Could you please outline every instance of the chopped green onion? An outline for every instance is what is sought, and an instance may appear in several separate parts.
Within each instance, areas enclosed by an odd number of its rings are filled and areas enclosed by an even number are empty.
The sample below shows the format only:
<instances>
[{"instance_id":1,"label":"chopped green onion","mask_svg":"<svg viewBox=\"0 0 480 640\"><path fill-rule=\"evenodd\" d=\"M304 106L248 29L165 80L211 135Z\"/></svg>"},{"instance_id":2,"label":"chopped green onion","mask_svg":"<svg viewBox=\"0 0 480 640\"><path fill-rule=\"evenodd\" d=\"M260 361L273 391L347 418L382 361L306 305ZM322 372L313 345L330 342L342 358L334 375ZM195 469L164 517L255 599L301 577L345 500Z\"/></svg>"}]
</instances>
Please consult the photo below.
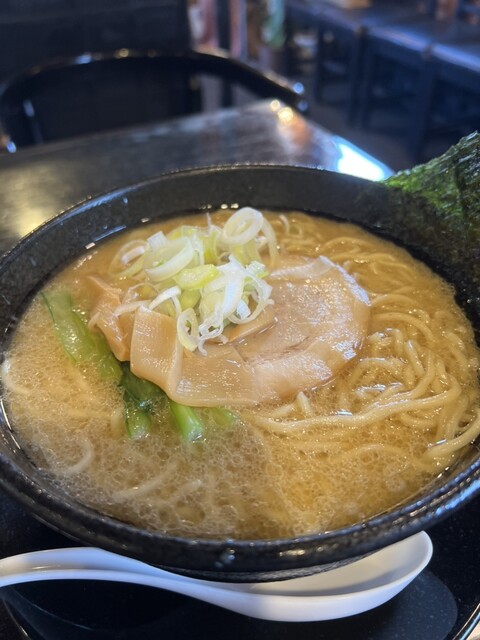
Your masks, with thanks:
<instances>
[{"instance_id":1,"label":"chopped green onion","mask_svg":"<svg viewBox=\"0 0 480 640\"><path fill-rule=\"evenodd\" d=\"M178 238L167 245L159 249L155 254L154 264L159 265L144 270L152 282L159 282L168 278L171 278L188 266L194 256L194 253L192 245L188 238Z\"/></svg>"},{"instance_id":2,"label":"chopped green onion","mask_svg":"<svg viewBox=\"0 0 480 640\"><path fill-rule=\"evenodd\" d=\"M268 250L273 265L278 255L277 241L273 228L260 211L245 206L231 215L221 228L208 222L207 228L183 224L164 235L161 231L153 234L145 241L129 241L116 254L109 273L120 275L130 274L150 287L148 296L140 296L151 309L176 319L178 337L183 347L205 353L204 343L222 337L225 327L231 323L250 323L271 303L271 287L263 280L269 274L260 254ZM132 286L133 295L130 301L128 290L123 303L115 310L120 314L134 313L139 305L137 301L139 284Z\"/></svg>"},{"instance_id":3,"label":"chopped green onion","mask_svg":"<svg viewBox=\"0 0 480 640\"><path fill-rule=\"evenodd\" d=\"M264 218L261 212L250 207L244 207L234 213L225 223L221 235L221 242L228 246L232 246L244 245L251 241L261 230L264 222Z\"/></svg>"},{"instance_id":4,"label":"chopped green onion","mask_svg":"<svg viewBox=\"0 0 480 640\"><path fill-rule=\"evenodd\" d=\"M209 229L207 233L202 235L202 239L204 250L204 259L205 263L209 264L213 264L217 265L220 261L218 249L218 240L220 236L221 231L216 227L212 225Z\"/></svg>"},{"instance_id":5,"label":"chopped green onion","mask_svg":"<svg viewBox=\"0 0 480 640\"><path fill-rule=\"evenodd\" d=\"M269 274L264 264L258 261L252 261L247 267L246 269L249 274L257 278L264 278Z\"/></svg>"},{"instance_id":6,"label":"chopped green onion","mask_svg":"<svg viewBox=\"0 0 480 640\"><path fill-rule=\"evenodd\" d=\"M201 297L201 293L197 290L189 290L187 291L183 291L180 296L179 299L182 310L186 310L188 308L192 308L192 309L196 306L199 301Z\"/></svg>"},{"instance_id":7,"label":"chopped green onion","mask_svg":"<svg viewBox=\"0 0 480 640\"><path fill-rule=\"evenodd\" d=\"M111 275L123 278L134 276L142 270L144 262L144 258L143 258L148 246L147 242L140 240L134 240L125 244L117 253L114 257L110 265L109 272Z\"/></svg>"},{"instance_id":8,"label":"chopped green onion","mask_svg":"<svg viewBox=\"0 0 480 640\"><path fill-rule=\"evenodd\" d=\"M218 269L212 263L191 268L184 269L174 277L175 282L184 290L193 290L200 289L213 280L219 275Z\"/></svg>"},{"instance_id":9,"label":"chopped green onion","mask_svg":"<svg viewBox=\"0 0 480 640\"><path fill-rule=\"evenodd\" d=\"M182 225L177 227L171 231L167 234L167 240L174 240L183 237L190 237L196 235L198 231L198 228L192 225Z\"/></svg>"}]
</instances>

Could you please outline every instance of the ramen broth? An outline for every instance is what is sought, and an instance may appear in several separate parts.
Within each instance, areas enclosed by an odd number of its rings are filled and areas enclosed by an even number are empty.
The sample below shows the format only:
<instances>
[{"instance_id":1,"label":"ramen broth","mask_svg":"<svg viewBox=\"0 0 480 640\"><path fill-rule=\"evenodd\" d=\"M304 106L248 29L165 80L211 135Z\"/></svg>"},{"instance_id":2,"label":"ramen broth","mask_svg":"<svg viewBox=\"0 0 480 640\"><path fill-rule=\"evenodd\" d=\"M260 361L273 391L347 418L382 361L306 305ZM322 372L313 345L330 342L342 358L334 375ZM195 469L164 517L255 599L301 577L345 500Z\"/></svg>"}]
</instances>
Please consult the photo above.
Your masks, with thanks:
<instances>
[{"instance_id":1,"label":"ramen broth","mask_svg":"<svg viewBox=\"0 0 480 640\"><path fill-rule=\"evenodd\" d=\"M159 403L149 435L135 440L127 437L122 422L122 394L116 384L101 379L94 365L78 367L68 359L55 332L48 310L39 296L32 303L17 328L3 367L4 394L15 432L37 465L54 476L70 495L102 512L148 529L189 537L277 538L330 530L367 519L407 500L449 466L480 432L478 372L479 354L470 325L454 301L453 289L403 250L352 225L292 212L287 214L268 213L282 255L324 256L349 273L368 295L370 311L366 335L356 355L331 379L313 389L307 388L280 401L229 407L236 417L231 425L217 423L207 409L197 409L205 423L204 437L200 441L186 443L174 428L167 405ZM46 291L65 286L87 318L94 301L85 276L98 275L107 278L111 261L126 239L146 238L159 229L169 231L180 224L179 219L144 226L96 246L49 282ZM205 217L194 216L182 220L182 224L206 225ZM229 212L217 212L211 219L222 221Z\"/></svg>"}]
</instances>

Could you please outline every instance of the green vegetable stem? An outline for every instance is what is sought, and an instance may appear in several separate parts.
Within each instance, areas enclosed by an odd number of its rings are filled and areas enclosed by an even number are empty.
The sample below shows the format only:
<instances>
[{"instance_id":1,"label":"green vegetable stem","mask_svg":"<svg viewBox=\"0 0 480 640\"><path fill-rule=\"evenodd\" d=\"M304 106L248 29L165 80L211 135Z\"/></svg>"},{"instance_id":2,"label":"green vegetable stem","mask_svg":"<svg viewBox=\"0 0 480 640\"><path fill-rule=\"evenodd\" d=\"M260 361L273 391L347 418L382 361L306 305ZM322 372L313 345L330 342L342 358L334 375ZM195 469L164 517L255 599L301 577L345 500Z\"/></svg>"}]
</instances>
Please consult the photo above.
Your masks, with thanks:
<instances>
[{"instance_id":1,"label":"green vegetable stem","mask_svg":"<svg viewBox=\"0 0 480 640\"><path fill-rule=\"evenodd\" d=\"M168 400L170 411L176 425L185 441L192 442L202 439L204 427L203 423L194 409L188 406L180 404L168 398Z\"/></svg>"},{"instance_id":2,"label":"green vegetable stem","mask_svg":"<svg viewBox=\"0 0 480 640\"><path fill-rule=\"evenodd\" d=\"M121 364L122 372L122 376L118 384L123 388L124 410L124 420L128 435L135 440L143 437L150 431L151 425L151 414L155 407L155 403L164 399L164 395L160 388L154 384L148 381L139 378L132 373L130 369L129 363L125 362Z\"/></svg>"},{"instance_id":3,"label":"green vegetable stem","mask_svg":"<svg viewBox=\"0 0 480 640\"><path fill-rule=\"evenodd\" d=\"M56 332L66 353L77 364L94 363L102 378L119 382L122 376L122 369L101 334L90 332L81 315L74 310L71 296L68 292L61 290L48 295L44 293L41 294L52 318Z\"/></svg>"},{"instance_id":4,"label":"green vegetable stem","mask_svg":"<svg viewBox=\"0 0 480 640\"><path fill-rule=\"evenodd\" d=\"M174 402L156 385L133 374L128 363L124 362L122 366L122 376L120 383L124 390L124 415L127 432L131 438L140 438L147 434L151 426L151 415L157 403L167 400L172 417L176 427L185 441L192 442L203 438L204 424L193 408Z\"/></svg>"}]
</instances>

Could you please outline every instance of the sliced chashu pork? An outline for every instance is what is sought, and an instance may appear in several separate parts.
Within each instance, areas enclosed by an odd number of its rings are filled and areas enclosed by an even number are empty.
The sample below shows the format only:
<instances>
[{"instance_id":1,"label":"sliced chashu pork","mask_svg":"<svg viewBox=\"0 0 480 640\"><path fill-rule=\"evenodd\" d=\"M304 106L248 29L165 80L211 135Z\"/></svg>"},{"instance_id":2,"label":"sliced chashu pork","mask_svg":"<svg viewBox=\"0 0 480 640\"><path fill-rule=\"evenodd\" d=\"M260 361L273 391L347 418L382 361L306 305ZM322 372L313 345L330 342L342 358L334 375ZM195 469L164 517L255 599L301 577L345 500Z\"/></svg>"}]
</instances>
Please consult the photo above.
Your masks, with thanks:
<instances>
[{"instance_id":1,"label":"sliced chashu pork","mask_svg":"<svg viewBox=\"0 0 480 640\"><path fill-rule=\"evenodd\" d=\"M184 351L175 336L175 320L141 307L136 313L131 341L130 358L132 371L137 375L156 383L175 401L192 406L253 405L263 401L275 401L315 387L328 381L349 361L356 355L366 335L369 318L369 303L366 293L343 269L324 258L310 259L298 256L291 256L268 278L272 288L274 318L272 323L266 322L262 331L234 340L226 345L208 345L206 355Z\"/></svg>"},{"instance_id":2,"label":"sliced chashu pork","mask_svg":"<svg viewBox=\"0 0 480 640\"><path fill-rule=\"evenodd\" d=\"M354 358L366 335L369 317L369 303L367 295L351 276L323 256L315 260L293 255L286 265L271 274L269 281L273 288L274 307L276 322L267 332L248 337L238 345L238 351L253 370L261 398L278 399L312 388L329 380L350 360Z\"/></svg>"}]
</instances>

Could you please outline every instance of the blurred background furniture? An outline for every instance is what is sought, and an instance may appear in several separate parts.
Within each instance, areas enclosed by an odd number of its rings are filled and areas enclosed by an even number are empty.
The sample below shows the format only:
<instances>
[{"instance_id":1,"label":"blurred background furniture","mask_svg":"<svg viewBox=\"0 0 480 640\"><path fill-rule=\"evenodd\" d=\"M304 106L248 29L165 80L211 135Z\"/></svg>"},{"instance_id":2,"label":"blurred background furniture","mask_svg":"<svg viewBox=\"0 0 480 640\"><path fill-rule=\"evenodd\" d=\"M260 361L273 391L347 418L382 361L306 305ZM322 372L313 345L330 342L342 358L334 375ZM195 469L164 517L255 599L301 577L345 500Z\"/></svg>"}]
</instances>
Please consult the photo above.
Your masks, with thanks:
<instances>
[{"instance_id":1,"label":"blurred background furniture","mask_svg":"<svg viewBox=\"0 0 480 640\"><path fill-rule=\"evenodd\" d=\"M303 111L307 108L300 82L291 87L284 79L236 59L219 50L194 51L187 0L81 0L23 0L19 2L0 3L0 83L3 93L0 117L3 128L13 141L3 136L3 145L12 150L19 146L115 127L196 112L206 104L209 109L232 104L236 94L231 87L238 85L246 89L241 98L275 97ZM226 25L230 18L227 3L220 3L225 9L217 15L219 31L227 37ZM217 79L208 85L208 91L202 91L202 76ZM222 44L229 45L229 38L222 37Z\"/></svg>"},{"instance_id":2,"label":"blurred background furniture","mask_svg":"<svg viewBox=\"0 0 480 640\"><path fill-rule=\"evenodd\" d=\"M97 0L83 0L79 3L75 0L22 0L18 1L0 2L0 83L19 74L24 70L52 59L80 56L87 51L113 51L123 48L146 50L153 48L171 51L182 51L189 47L191 39L186 0ZM12 150L16 147L0 132L0 150L7 148Z\"/></svg>"},{"instance_id":3,"label":"blurred background furniture","mask_svg":"<svg viewBox=\"0 0 480 640\"><path fill-rule=\"evenodd\" d=\"M426 93L421 88L426 76L432 48L439 44L450 44L470 42L480 42L480 7L472 0L458 0L456 12L451 19L438 19L435 15L387 25L375 26L367 31L365 43L364 72L360 111L362 127L368 126L374 110L386 104L395 104L397 108L402 107L406 117L405 131L413 158L417 161L421 160L421 144L416 123L418 114L425 112Z\"/></svg>"},{"instance_id":4,"label":"blurred background furniture","mask_svg":"<svg viewBox=\"0 0 480 640\"><path fill-rule=\"evenodd\" d=\"M415 115L414 128L412 135L415 157L421 157L426 142L431 135L439 135L453 131L457 134L465 134L480 127L480 38L478 42L466 42L435 44L430 48L428 61L423 65L419 85L418 109Z\"/></svg>"},{"instance_id":5,"label":"blurred background furniture","mask_svg":"<svg viewBox=\"0 0 480 640\"><path fill-rule=\"evenodd\" d=\"M435 82L437 95L431 113L436 123L428 124L422 155L417 154L416 132L420 129L420 120L409 115L422 113L418 79L436 41L432 41L424 55L413 54L418 63L412 65L390 56L375 56L373 84L363 83L363 93L359 87L367 69L366 54L372 31L391 28L396 34L408 27L412 31L423 22L448 25L457 5L458 21L469 29L475 16L469 7L480 4L479 0L316 0L81 0L9 0L0 4L0 82L38 64L57 58L75 58L86 52L112 52L122 49L144 52L149 50L178 55L201 43L229 50L230 57L258 67L264 72L275 69L288 74L292 85L299 81L304 84L309 101L309 117L367 150L397 169L408 167L420 157L428 158L441 152L461 134L439 134L457 121L461 126L460 132L475 126L474 107L475 93L452 83L447 93L445 80ZM205 82L201 74L194 74L200 82L203 109L214 110L220 105L251 99L248 92L237 91L215 74ZM268 28L276 24L285 11L286 44L281 46L282 30L276 28L276 38L272 39L271 29L265 28L265 17L269 17ZM371 95L362 104L361 96L371 90ZM359 123L361 110L364 114L365 127ZM318 47L319 31L323 33Z\"/></svg>"},{"instance_id":6,"label":"blurred background furniture","mask_svg":"<svg viewBox=\"0 0 480 640\"><path fill-rule=\"evenodd\" d=\"M287 44L286 48L287 76L303 81L310 99L310 117L367 149L397 168L403 168L442 153L462 135L479 127L476 67L472 51L480 41L480 0L369 0L367 7L349 8L347 0L286 0ZM437 55L440 46L448 47L448 62L440 64ZM429 82L435 85L434 97L428 97ZM453 56L459 79L453 82ZM463 46L467 47L465 55L460 52ZM452 82L445 79L449 72Z\"/></svg>"},{"instance_id":7,"label":"blurred background furniture","mask_svg":"<svg viewBox=\"0 0 480 640\"><path fill-rule=\"evenodd\" d=\"M191 38L187 7L187 0L80 0L10 0L0 3L0 80L14 75L27 68L53 58L78 56L87 51L112 51L122 48L145 50L150 48L168 51L183 51L191 45Z\"/></svg>"},{"instance_id":8,"label":"blurred background furniture","mask_svg":"<svg viewBox=\"0 0 480 640\"><path fill-rule=\"evenodd\" d=\"M315 58L317 45L317 26L321 11L322 5L314 0L286 0L285 7L286 40L285 47L285 71L288 76L297 76L309 72L313 72L313 68L307 70L306 65Z\"/></svg>"},{"instance_id":9,"label":"blurred background furniture","mask_svg":"<svg viewBox=\"0 0 480 640\"><path fill-rule=\"evenodd\" d=\"M258 98L276 98L304 113L307 106L301 85L292 86L275 74L261 71L220 51L212 52L189 49L181 53L166 53L151 50L141 52L125 48L113 52L86 54L70 58L59 58L31 68L5 81L0 88L0 122L10 141L10 149L94 132L164 119L202 111L202 88L197 74L205 74L219 78L230 89L221 95L218 106L231 106L232 100L231 85L240 85Z\"/></svg>"},{"instance_id":10,"label":"blurred background furniture","mask_svg":"<svg viewBox=\"0 0 480 640\"><path fill-rule=\"evenodd\" d=\"M365 38L371 29L385 25L394 25L402 21L413 21L425 15L431 16L434 10L434 0L427 3L417 0L405 0L401 3L390 0L373 0L369 6L364 8L348 9L324 3L317 22L317 39L318 43L315 70L315 95L319 100L327 84L340 79L348 82L348 92L346 102L347 117L351 123L355 119L363 70L363 61Z\"/></svg>"},{"instance_id":11,"label":"blurred background furniture","mask_svg":"<svg viewBox=\"0 0 480 640\"><path fill-rule=\"evenodd\" d=\"M322 100L327 86L333 83L344 82L348 88L345 102L348 121L353 122L356 112L363 66L363 53L366 33L373 27L381 25L395 24L403 20L413 20L425 15L432 15L435 5L435 1L407 0L398 3L393 0L373 0L364 7L346 7L328 2L309 0L286 0L286 12L289 38L288 42L291 50L295 49L294 28L314 29L316 42L314 73L313 94L317 100ZM288 69L290 73L294 72L294 65L291 61L295 54L291 51L289 56L290 63Z\"/></svg>"}]
</instances>

